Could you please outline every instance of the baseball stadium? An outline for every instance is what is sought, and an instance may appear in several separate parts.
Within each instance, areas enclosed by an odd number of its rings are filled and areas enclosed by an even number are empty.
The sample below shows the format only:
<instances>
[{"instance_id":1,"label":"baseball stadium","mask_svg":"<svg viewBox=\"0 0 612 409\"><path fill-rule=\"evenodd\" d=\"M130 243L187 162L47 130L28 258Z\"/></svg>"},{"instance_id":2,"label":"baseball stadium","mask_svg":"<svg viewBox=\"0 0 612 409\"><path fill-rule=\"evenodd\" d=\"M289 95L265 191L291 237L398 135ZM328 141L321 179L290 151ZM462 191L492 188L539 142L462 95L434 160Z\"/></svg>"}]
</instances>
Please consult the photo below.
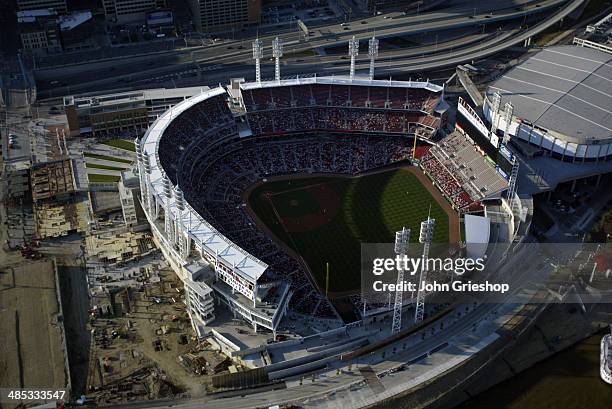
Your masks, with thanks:
<instances>
[{"instance_id":1,"label":"baseball stadium","mask_svg":"<svg viewBox=\"0 0 612 409\"><path fill-rule=\"evenodd\" d=\"M199 331L215 319L214 298L255 327L275 331L287 311L305 316L349 322L363 309L360 300L360 243L389 243L402 227L410 228L416 241L420 223L429 216L437 220L434 243L459 243L463 237L460 219L466 214L484 214L483 200L500 197L509 184L461 129L447 129L447 106L443 87L426 81L398 81L332 77L308 77L270 81L248 82L233 79L228 86L209 89L178 104L157 119L137 145L143 207L161 250L185 283L193 325ZM441 133L449 134L440 142Z\"/></svg>"}]
</instances>

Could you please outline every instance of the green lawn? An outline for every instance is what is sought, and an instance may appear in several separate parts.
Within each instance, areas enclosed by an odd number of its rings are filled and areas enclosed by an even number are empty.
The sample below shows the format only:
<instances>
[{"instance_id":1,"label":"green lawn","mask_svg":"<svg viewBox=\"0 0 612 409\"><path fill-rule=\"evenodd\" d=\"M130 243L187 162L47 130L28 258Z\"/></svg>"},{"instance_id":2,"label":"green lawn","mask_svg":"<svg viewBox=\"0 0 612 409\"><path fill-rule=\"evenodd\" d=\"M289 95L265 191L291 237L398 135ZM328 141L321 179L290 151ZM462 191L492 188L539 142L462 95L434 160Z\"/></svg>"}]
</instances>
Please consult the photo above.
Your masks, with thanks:
<instances>
[{"instance_id":1,"label":"green lawn","mask_svg":"<svg viewBox=\"0 0 612 409\"><path fill-rule=\"evenodd\" d=\"M119 182L120 178L120 176L107 175L95 174L88 174L88 179L90 183L115 183Z\"/></svg>"},{"instance_id":2,"label":"green lawn","mask_svg":"<svg viewBox=\"0 0 612 409\"><path fill-rule=\"evenodd\" d=\"M284 54L283 53L283 57L288 58L312 57L320 55L317 51L313 50L305 50L303 51L291 52Z\"/></svg>"},{"instance_id":3,"label":"green lawn","mask_svg":"<svg viewBox=\"0 0 612 409\"><path fill-rule=\"evenodd\" d=\"M329 291L334 292L354 291L360 288L360 265L361 243L393 243L396 232L404 226L412 229L410 241L414 244L418 239L420 222L426 218L431 204L431 214L437 221L434 233L434 243L449 243L448 216L414 174L406 170L396 169L385 172L359 177L318 177L270 182L260 186L252 192L248 200L251 207L263 223L276 234L278 238L301 255L309 266L320 287L325 288L325 262L330 263L330 276Z\"/></svg>"},{"instance_id":4,"label":"green lawn","mask_svg":"<svg viewBox=\"0 0 612 409\"><path fill-rule=\"evenodd\" d=\"M123 168L111 166L99 164L90 163L86 163L86 168L101 169L107 170L111 170L122 171L126 169L124 168Z\"/></svg>"},{"instance_id":5,"label":"green lawn","mask_svg":"<svg viewBox=\"0 0 612 409\"><path fill-rule=\"evenodd\" d=\"M85 152L83 157L94 158L104 160L112 161L117 162L131 164L133 161L126 159L105 155L97 154Z\"/></svg>"},{"instance_id":6,"label":"green lawn","mask_svg":"<svg viewBox=\"0 0 612 409\"><path fill-rule=\"evenodd\" d=\"M134 142L122 139L114 139L103 142L102 143L108 146L126 150L133 152L135 152L135 146Z\"/></svg>"}]
</instances>

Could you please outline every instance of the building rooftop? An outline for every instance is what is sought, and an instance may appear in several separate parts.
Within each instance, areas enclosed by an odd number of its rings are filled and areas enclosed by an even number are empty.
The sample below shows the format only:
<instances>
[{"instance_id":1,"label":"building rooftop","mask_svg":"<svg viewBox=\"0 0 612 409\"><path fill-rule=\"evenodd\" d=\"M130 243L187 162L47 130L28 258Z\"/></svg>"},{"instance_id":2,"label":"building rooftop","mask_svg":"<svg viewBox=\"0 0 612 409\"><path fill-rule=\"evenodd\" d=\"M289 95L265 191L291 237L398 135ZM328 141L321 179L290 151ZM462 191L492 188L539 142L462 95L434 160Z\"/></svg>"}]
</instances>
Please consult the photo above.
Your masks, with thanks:
<instances>
[{"instance_id":1,"label":"building rooftop","mask_svg":"<svg viewBox=\"0 0 612 409\"><path fill-rule=\"evenodd\" d=\"M207 86L200 87L188 87L167 89L163 88L134 91L100 95L81 96L75 97L76 96L64 97L64 105L66 106L74 104L77 109L82 108L105 106L113 106L121 104L127 104L136 102L140 102L148 100L169 99L183 97L188 97L199 94L209 89Z\"/></svg>"},{"instance_id":2,"label":"building rooftop","mask_svg":"<svg viewBox=\"0 0 612 409\"><path fill-rule=\"evenodd\" d=\"M121 172L121 183L125 188L132 189L139 188L139 179L137 175L130 169Z\"/></svg>"},{"instance_id":3,"label":"building rooftop","mask_svg":"<svg viewBox=\"0 0 612 409\"><path fill-rule=\"evenodd\" d=\"M57 12L53 9L50 8L46 9L42 9L22 11L17 12L17 23L31 23L35 21L37 17L43 17L56 16Z\"/></svg>"},{"instance_id":4,"label":"building rooftop","mask_svg":"<svg viewBox=\"0 0 612 409\"><path fill-rule=\"evenodd\" d=\"M593 144L593 140L612 139L612 65L612 56L602 52L587 48L564 45L544 49L516 67L500 78L487 89L487 98L492 101L492 94L497 91L502 95L501 106L508 102L514 104L514 116L526 120L541 128L564 135L569 142Z\"/></svg>"},{"instance_id":5,"label":"building rooftop","mask_svg":"<svg viewBox=\"0 0 612 409\"><path fill-rule=\"evenodd\" d=\"M60 30L65 31L71 30L84 23L91 19L92 19L92 13L89 11L80 11L82 12L77 12L66 15L60 16Z\"/></svg>"}]
</instances>

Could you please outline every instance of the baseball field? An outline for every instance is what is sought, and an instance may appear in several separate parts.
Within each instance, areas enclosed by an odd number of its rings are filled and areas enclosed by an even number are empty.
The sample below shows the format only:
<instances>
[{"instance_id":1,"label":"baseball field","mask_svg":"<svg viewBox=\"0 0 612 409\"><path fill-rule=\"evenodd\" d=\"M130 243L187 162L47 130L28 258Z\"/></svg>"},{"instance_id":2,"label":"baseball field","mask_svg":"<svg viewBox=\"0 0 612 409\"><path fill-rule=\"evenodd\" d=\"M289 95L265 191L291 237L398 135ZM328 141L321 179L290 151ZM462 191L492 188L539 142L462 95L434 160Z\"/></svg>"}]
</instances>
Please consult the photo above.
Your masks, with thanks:
<instances>
[{"instance_id":1,"label":"baseball field","mask_svg":"<svg viewBox=\"0 0 612 409\"><path fill-rule=\"evenodd\" d=\"M358 291L360 287L360 265L361 243L394 242L395 232L405 226L412 229L410 241L417 242L420 222L427 218L431 205L431 216L437 220L433 241L439 243L457 242L459 238L459 222L456 214L418 168L411 167L393 169L355 177L333 176L285 177L265 181L251 191L248 200L250 210L273 235L303 260L320 289L325 289L326 263L329 263L329 296L339 296Z\"/></svg>"}]
</instances>

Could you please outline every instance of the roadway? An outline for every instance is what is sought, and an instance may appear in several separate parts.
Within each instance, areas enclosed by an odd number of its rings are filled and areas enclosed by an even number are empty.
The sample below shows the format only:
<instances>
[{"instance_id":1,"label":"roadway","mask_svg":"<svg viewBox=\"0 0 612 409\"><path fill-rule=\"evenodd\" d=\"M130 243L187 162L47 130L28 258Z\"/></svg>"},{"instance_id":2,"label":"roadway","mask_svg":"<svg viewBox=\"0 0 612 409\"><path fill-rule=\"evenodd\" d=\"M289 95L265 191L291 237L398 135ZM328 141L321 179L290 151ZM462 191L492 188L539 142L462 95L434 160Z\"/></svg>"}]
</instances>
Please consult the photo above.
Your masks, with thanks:
<instances>
[{"instance_id":1,"label":"roadway","mask_svg":"<svg viewBox=\"0 0 612 409\"><path fill-rule=\"evenodd\" d=\"M461 5L439 12L423 14L416 16L379 16L368 19L366 24L354 21L349 28L337 25L314 29L308 41L300 41L298 33L289 33L282 36L285 42L285 55L305 53L337 46L344 46L353 35L370 37L375 29L378 38L412 35L427 32L436 32L466 27L480 27L519 18L560 6L568 0L547 0L538 2L528 1L518 5L512 1L496 2L495 10L483 5L476 7ZM68 66L54 69L37 71L36 76L40 82L41 93L45 94L45 87L52 88L50 81L58 81L62 86L55 86L54 95L74 93L86 89L104 85L104 80L108 83L129 82L140 77L153 77L172 72L184 72L205 64L239 64L252 63L250 42L235 41L216 45L203 49L188 49L178 52L131 58ZM445 48L436 45L420 47L419 51L424 57L428 54L458 49L474 42L473 34ZM389 50L389 54L382 52L380 58L405 59L416 56L415 50ZM305 57L296 59L320 67L321 60L325 62L338 57ZM269 55L272 37L261 38L265 44L264 55ZM417 64L410 71L427 70L430 66L439 67L438 63L429 65ZM570 4L577 3L581 4L584 0L576 0ZM480 44L484 45L482 32ZM425 57L421 63L429 62ZM401 70L405 71L404 67L397 65ZM439 57L430 62L440 61ZM546 21L554 23L552 18Z\"/></svg>"},{"instance_id":2,"label":"roadway","mask_svg":"<svg viewBox=\"0 0 612 409\"><path fill-rule=\"evenodd\" d=\"M380 54L376 75L392 75L400 72L404 74L432 71L487 57L523 41L545 30L581 6L584 0L573 0L564 7L539 24L533 26L527 30L521 31L520 26L493 33L468 35L465 39L456 39L443 43L420 47L418 50L389 50L390 59L386 59L387 54ZM39 96L48 97L97 90L122 88L126 90L146 87L150 83L159 83L165 81L180 81L181 77L194 77L192 84L213 84L226 83L230 77L252 78L254 70L250 59L248 66L238 57L227 57L214 60L214 65L206 65L207 59L169 67L153 68L136 73L132 70L128 74L86 82L82 81L75 85L50 92L39 91ZM300 75L305 73L346 74L348 70L348 61L340 60L328 57L301 57L283 61L282 72L284 76ZM267 78L273 77L273 67L270 61L264 61L262 68L262 77ZM365 55L357 59L356 69L366 71L369 63Z\"/></svg>"},{"instance_id":3,"label":"roadway","mask_svg":"<svg viewBox=\"0 0 612 409\"><path fill-rule=\"evenodd\" d=\"M371 17L351 22L347 28L337 23L309 28L311 34L308 42L301 44L300 50L342 45L354 35L368 37L375 31L378 38L393 37L400 35L407 35L487 24L523 17L559 6L569 0L497 0L494 5L484 4L474 5L468 2L452 5L442 11L404 16L398 13L394 13ZM211 57L245 55L249 60L251 52L250 38L234 40L219 41L215 44L204 47L188 47L181 49L155 52L151 53L141 52L135 58L145 57L154 58L157 63L163 55L174 56L182 56L197 52L198 58ZM300 39L299 31L278 34L288 44ZM264 42L265 50L271 51L271 43L276 34L259 37ZM96 61L84 59L81 63L62 64L55 67L90 65ZM114 60L116 65L118 61L130 59L130 54L106 59ZM241 53L237 47L241 45L245 47ZM59 56L55 61L62 61ZM40 72L48 71L45 67ZM237 50L230 53L226 50Z\"/></svg>"}]
</instances>

